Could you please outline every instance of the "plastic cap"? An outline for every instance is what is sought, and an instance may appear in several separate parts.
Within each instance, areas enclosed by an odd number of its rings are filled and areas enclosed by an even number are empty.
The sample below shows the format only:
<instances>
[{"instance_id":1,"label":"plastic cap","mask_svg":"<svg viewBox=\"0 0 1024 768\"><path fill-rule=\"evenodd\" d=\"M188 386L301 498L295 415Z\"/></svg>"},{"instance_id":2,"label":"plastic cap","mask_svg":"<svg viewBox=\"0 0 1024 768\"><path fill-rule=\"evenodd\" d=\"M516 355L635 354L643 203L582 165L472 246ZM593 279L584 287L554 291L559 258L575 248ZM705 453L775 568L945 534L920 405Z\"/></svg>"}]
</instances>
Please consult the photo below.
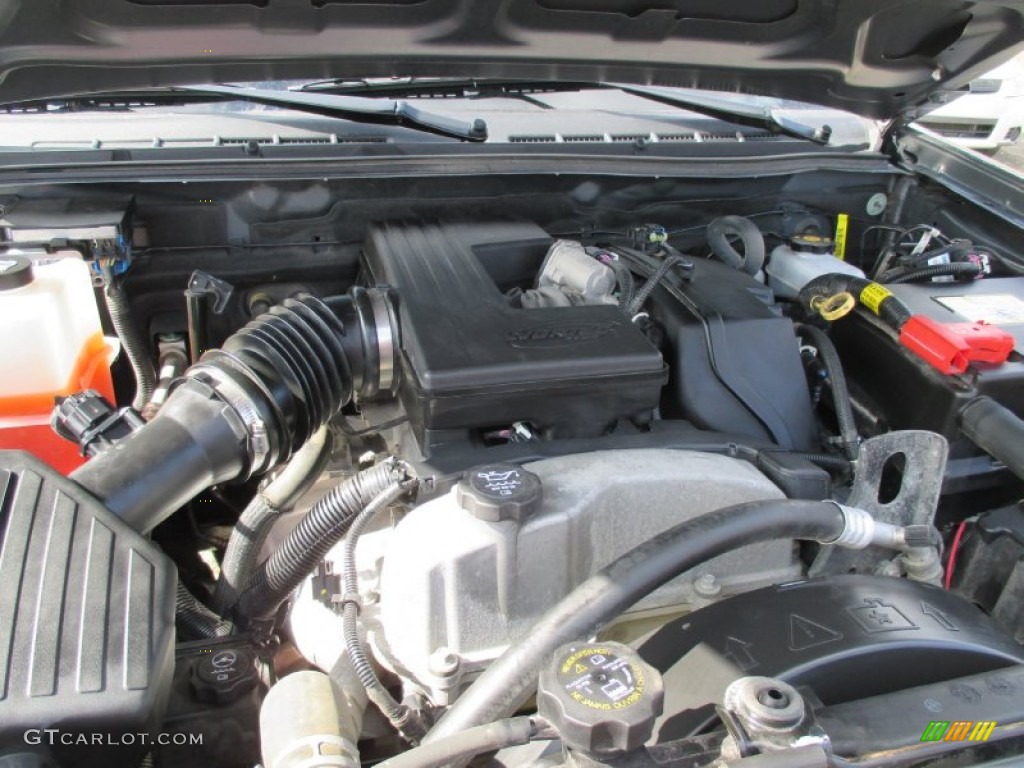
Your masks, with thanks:
<instances>
[{"instance_id":1,"label":"plastic cap","mask_svg":"<svg viewBox=\"0 0 1024 768\"><path fill-rule=\"evenodd\" d=\"M476 467L467 471L457 486L457 500L461 508L482 520L493 522L508 520L522 521L538 507L542 499L542 489L539 477L517 465L508 463L496 463Z\"/></svg>"},{"instance_id":2,"label":"plastic cap","mask_svg":"<svg viewBox=\"0 0 1024 768\"><path fill-rule=\"evenodd\" d=\"M34 278L31 260L23 256L4 254L0 254L0 291L15 289L30 284Z\"/></svg>"},{"instance_id":3,"label":"plastic cap","mask_svg":"<svg viewBox=\"0 0 1024 768\"><path fill-rule=\"evenodd\" d=\"M923 315L915 315L900 329L900 343L919 357L944 374L962 374L971 362L981 362L991 364L1000 364L1005 362L1015 346L1014 337L1000 328L982 323L943 324Z\"/></svg>"},{"instance_id":4,"label":"plastic cap","mask_svg":"<svg viewBox=\"0 0 1024 768\"><path fill-rule=\"evenodd\" d=\"M230 704L255 688L260 682L259 674L255 664L255 658L251 651L243 648L221 648L200 657L193 668L192 684L193 692L199 700L220 705Z\"/></svg>"},{"instance_id":5,"label":"plastic cap","mask_svg":"<svg viewBox=\"0 0 1024 768\"><path fill-rule=\"evenodd\" d=\"M551 664L541 673L538 691L538 710L557 730L565 746L590 754L606 755L624 753L641 747L651 736L657 717L662 713L664 693L660 674L642 660L634 649L618 643L567 644L556 652Z\"/></svg>"}]
</instances>

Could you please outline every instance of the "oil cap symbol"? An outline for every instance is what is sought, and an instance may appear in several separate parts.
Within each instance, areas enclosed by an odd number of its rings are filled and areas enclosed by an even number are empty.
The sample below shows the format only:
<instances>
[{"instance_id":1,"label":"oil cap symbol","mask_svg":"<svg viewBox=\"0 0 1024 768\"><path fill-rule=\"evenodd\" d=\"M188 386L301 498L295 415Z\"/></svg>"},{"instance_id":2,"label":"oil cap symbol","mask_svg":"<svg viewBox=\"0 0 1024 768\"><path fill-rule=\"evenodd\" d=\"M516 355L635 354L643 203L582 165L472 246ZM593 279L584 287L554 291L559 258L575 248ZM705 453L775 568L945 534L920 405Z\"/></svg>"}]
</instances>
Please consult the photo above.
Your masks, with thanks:
<instances>
[{"instance_id":1,"label":"oil cap symbol","mask_svg":"<svg viewBox=\"0 0 1024 768\"><path fill-rule=\"evenodd\" d=\"M538 507L542 499L542 487L538 476L520 466L509 463L496 463L474 467L467 471L457 486L456 495L459 506L479 519L491 522L510 520L523 521Z\"/></svg>"}]
</instances>

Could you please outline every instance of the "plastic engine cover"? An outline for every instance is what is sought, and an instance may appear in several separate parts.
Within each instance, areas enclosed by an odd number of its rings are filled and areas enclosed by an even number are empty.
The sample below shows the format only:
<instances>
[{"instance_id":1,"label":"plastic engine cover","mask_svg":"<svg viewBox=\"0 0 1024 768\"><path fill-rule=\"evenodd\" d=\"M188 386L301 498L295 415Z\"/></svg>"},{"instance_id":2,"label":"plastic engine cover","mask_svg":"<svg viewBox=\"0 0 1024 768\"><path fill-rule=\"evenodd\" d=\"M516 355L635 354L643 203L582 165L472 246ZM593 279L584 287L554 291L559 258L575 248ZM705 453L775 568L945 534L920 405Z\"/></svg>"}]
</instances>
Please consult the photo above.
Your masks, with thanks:
<instances>
[{"instance_id":1,"label":"plastic engine cover","mask_svg":"<svg viewBox=\"0 0 1024 768\"><path fill-rule=\"evenodd\" d=\"M598 436L618 418L644 416L656 408L668 373L658 349L613 305L515 308L504 292L533 282L552 241L543 230L529 223L449 224L411 224L387 222L370 227L364 254L373 279L398 290L403 368L402 398L425 453L468 430L527 421L546 433L560 437Z\"/></svg>"},{"instance_id":2,"label":"plastic engine cover","mask_svg":"<svg viewBox=\"0 0 1024 768\"><path fill-rule=\"evenodd\" d=\"M36 748L46 750L60 765L137 765L149 748L139 735L156 729L166 704L173 670L175 571L171 561L72 482L24 452L4 451L0 453L0 634L0 756ZM26 746L26 729L60 729L57 735L41 734L42 747Z\"/></svg>"},{"instance_id":3,"label":"plastic engine cover","mask_svg":"<svg viewBox=\"0 0 1024 768\"><path fill-rule=\"evenodd\" d=\"M593 573L626 551L672 526L716 509L747 501L782 498L782 492L747 462L688 450L610 450L543 460L523 466L541 479L541 504L522 521L488 522L459 507L456 490L416 508L391 531L366 536L392 536L385 549L380 587L380 649L386 662L433 689L430 656L441 648L459 657L460 676L476 674L522 635L554 604ZM670 582L636 605L624 618L698 608L718 597L801 576L792 541L765 541L719 557ZM715 576L702 591L693 585L696 578L708 574ZM363 617L374 623L377 606L367 606ZM443 684L454 688L466 681L447 679Z\"/></svg>"},{"instance_id":4,"label":"plastic engine cover","mask_svg":"<svg viewBox=\"0 0 1024 768\"><path fill-rule=\"evenodd\" d=\"M779 678L795 686L808 686L826 706L1003 668L1024 661L1024 649L972 603L940 588L903 579L863 575L844 575L768 587L726 600L664 626L641 644L640 656L663 674L666 692L665 711L657 729L657 740L664 742L696 733L715 718L714 703L720 702L727 685L741 677L751 675ZM951 689L968 716L977 691ZM934 717L955 720L958 712L945 712Z\"/></svg>"}]
</instances>

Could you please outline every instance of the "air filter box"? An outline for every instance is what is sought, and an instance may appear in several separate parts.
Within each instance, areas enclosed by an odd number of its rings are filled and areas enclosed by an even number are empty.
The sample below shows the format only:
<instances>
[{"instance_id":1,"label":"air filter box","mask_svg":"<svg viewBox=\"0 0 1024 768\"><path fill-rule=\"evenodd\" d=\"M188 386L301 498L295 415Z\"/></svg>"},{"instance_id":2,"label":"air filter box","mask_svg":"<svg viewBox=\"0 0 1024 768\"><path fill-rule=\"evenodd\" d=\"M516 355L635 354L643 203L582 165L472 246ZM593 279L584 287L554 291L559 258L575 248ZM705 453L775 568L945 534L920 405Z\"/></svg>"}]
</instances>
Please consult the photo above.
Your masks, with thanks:
<instances>
[{"instance_id":1,"label":"air filter box","mask_svg":"<svg viewBox=\"0 0 1024 768\"><path fill-rule=\"evenodd\" d=\"M0 734L0 755L36 750L46 752L60 765L136 765L152 747L151 732L157 728L168 698L173 671L175 570L171 561L71 481L24 452L0 451Z\"/></svg>"},{"instance_id":2,"label":"air filter box","mask_svg":"<svg viewBox=\"0 0 1024 768\"><path fill-rule=\"evenodd\" d=\"M667 373L660 353L614 305L519 308L505 295L510 289L531 287L553 239L533 223L453 224L382 223L371 228L364 253L372 280L392 286L398 294L403 366L402 398L424 451L478 428L506 426L524 420L551 437L582 437L598 435L617 419L648 414L656 407Z\"/></svg>"}]
</instances>

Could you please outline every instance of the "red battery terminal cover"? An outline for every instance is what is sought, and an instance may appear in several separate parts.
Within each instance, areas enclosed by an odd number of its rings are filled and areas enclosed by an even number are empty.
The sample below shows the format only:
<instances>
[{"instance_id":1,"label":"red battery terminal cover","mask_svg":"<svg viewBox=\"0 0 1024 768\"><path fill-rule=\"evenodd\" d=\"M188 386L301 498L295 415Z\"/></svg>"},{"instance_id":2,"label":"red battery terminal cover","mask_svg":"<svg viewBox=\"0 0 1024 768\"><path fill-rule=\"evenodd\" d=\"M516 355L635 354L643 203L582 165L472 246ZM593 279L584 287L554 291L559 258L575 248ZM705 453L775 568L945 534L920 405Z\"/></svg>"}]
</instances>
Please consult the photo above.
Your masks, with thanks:
<instances>
[{"instance_id":1,"label":"red battery terminal cover","mask_svg":"<svg viewBox=\"0 0 1024 768\"><path fill-rule=\"evenodd\" d=\"M922 315L914 315L900 330L900 343L916 355L944 374L959 374L964 372L970 363L1003 364L1014 350L1015 340L1012 335L998 327L981 322L944 324Z\"/></svg>"}]
</instances>

